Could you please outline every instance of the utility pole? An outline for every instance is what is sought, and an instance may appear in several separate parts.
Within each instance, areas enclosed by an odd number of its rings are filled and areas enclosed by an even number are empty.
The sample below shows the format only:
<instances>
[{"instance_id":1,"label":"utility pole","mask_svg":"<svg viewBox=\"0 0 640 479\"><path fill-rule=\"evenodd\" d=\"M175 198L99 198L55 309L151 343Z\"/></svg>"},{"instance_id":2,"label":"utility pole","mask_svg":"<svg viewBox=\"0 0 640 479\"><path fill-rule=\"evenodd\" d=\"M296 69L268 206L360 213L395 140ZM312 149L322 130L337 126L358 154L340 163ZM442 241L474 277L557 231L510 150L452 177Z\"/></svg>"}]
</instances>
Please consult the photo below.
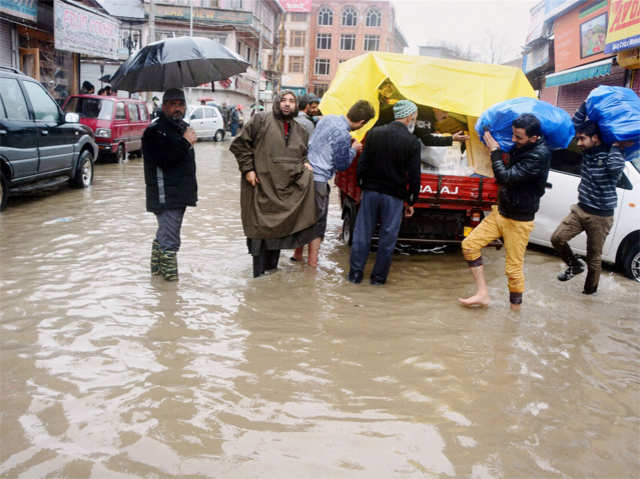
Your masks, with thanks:
<instances>
[{"instance_id":1,"label":"utility pole","mask_svg":"<svg viewBox=\"0 0 640 479\"><path fill-rule=\"evenodd\" d=\"M193 38L193 0L190 0L190 19L189 36ZM191 100L192 94L192 89L193 88L189 87L188 92L188 96L190 101L193 101Z\"/></svg>"},{"instance_id":2,"label":"utility pole","mask_svg":"<svg viewBox=\"0 0 640 479\"><path fill-rule=\"evenodd\" d=\"M149 38L147 43L151 43L155 42L156 38L155 33L155 0L150 0L150 4L149 25Z\"/></svg>"}]
</instances>

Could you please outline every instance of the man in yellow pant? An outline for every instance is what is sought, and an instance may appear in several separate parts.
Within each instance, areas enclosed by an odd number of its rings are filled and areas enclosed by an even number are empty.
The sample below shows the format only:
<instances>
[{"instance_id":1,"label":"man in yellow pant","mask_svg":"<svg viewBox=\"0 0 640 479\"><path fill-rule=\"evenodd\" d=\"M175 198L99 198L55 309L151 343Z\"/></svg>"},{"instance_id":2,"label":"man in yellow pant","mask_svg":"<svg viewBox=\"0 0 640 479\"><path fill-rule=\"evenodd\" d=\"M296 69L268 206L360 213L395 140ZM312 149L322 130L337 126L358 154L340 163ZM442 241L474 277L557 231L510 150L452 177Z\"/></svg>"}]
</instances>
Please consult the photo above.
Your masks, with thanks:
<instances>
[{"instance_id":1,"label":"man in yellow pant","mask_svg":"<svg viewBox=\"0 0 640 479\"><path fill-rule=\"evenodd\" d=\"M477 291L472 297L459 300L461 304L468 307L489 305L490 299L484 274L481 249L502 236L506 252L505 270L508 280L510 305L512 310L519 310L525 287L523 268L525 251L534 222L534 217L539 207L540 197L544 194L551 158L551 154L542 136L540 122L533 114L522 114L512 123L512 139L514 146L507 158L489 131L485 131L484 140L491 153L492 166L496 181L500 186L498 205L493 207L491 212L471 233L462 243L462 250L476 284Z\"/></svg>"}]
</instances>

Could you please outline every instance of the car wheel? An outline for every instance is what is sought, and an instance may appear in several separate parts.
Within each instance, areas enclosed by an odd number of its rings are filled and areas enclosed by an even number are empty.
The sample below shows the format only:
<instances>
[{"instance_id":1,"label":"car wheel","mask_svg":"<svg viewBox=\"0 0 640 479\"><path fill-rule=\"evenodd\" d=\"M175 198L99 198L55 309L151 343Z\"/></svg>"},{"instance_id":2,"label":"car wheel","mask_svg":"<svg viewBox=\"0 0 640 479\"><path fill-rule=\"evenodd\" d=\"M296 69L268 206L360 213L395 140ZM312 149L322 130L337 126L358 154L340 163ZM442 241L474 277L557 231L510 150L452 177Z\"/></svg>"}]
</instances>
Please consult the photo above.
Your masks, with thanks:
<instances>
[{"instance_id":1,"label":"car wheel","mask_svg":"<svg viewBox=\"0 0 640 479\"><path fill-rule=\"evenodd\" d=\"M223 141L224 137L224 132L223 130L219 130L215 133L214 140L215 142L219 142Z\"/></svg>"},{"instance_id":2,"label":"car wheel","mask_svg":"<svg viewBox=\"0 0 640 479\"><path fill-rule=\"evenodd\" d=\"M636 244L634 247L630 247L625 256L623 262L623 270L626 276L636 281L640 282L640 245Z\"/></svg>"},{"instance_id":3,"label":"car wheel","mask_svg":"<svg viewBox=\"0 0 640 479\"><path fill-rule=\"evenodd\" d=\"M91 185L93 181L94 167L90 151L84 149L82 153L81 153L75 177L72 180L72 185L78 188L85 188Z\"/></svg>"},{"instance_id":4,"label":"car wheel","mask_svg":"<svg viewBox=\"0 0 640 479\"><path fill-rule=\"evenodd\" d=\"M353 235L355 224L355 219L354 214L352 208L346 208L343 214L343 218L342 239L348 246L352 246L353 239Z\"/></svg>"},{"instance_id":5,"label":"car wheel","mask_svg":"<svg viewBox=\"0 0 640 479\"><path fill-rule=\"evenodd\" d=\"M119 144L115 154L114 161L118 163L120 163L124 161L126 157L126 154L124 144Z\"/></svg>"},{"instance_id":6,"label":"car wheel","mask_svg":"<svg viewBox=\"0 0 640 479\"><path fill-rule=\"evenodd\" d=\"M3 173L0 171L0 211L6 210L7 204L7 200L9 195L8 186L7 182Z\"/></svg>"}]
</instances>

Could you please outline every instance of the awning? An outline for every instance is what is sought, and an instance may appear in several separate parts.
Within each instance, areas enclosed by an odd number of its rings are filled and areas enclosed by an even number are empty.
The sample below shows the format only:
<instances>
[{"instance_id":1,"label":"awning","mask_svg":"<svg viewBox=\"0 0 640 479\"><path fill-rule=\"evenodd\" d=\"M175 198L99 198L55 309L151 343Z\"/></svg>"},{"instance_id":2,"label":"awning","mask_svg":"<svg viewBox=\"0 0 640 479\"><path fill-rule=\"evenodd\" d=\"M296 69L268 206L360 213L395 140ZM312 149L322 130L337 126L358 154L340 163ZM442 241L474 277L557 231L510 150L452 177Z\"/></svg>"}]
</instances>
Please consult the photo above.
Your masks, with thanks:
<instances>
[{"instance_id":1,"label":"awning","mask_svg":"<svg viewBox=\"0 0 640 479\"><path fill-rule=\"evenodd\" d=\"M609 58L600 61L584 65L560 72L551 74L546 76L545 86L550 87L571 84L598 77L605 76L611 73L611 69L613 58Z\"/></svg>"}]
</instances>

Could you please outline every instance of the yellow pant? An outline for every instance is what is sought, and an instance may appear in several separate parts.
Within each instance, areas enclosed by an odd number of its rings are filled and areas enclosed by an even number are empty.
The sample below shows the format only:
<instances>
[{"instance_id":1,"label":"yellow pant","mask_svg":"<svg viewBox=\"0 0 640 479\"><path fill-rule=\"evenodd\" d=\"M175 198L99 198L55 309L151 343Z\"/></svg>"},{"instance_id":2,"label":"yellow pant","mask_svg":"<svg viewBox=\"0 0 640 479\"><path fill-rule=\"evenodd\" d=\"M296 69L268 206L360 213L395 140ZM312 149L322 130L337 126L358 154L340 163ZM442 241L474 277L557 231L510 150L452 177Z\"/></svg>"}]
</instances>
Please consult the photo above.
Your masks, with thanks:
<instances>
[{"instance_id":1,"label":"yellow pant","mask_svg":"<svg viewBox=\"0 0 640 479\"><path fill-rule=\"evenodd\" d=\"M502 237L506 251L505 264L505 273L508 279L508 285L510 293L523 293L525 288L525 280L523 271L524 257L530 234L534 225L534 221L518 221L504 217L497 211L497 206L493 206L491 212L470 234L462 243L463 257L472 265L481 265L481 249L492 241Z\"/></svg>"}]
</instances>

